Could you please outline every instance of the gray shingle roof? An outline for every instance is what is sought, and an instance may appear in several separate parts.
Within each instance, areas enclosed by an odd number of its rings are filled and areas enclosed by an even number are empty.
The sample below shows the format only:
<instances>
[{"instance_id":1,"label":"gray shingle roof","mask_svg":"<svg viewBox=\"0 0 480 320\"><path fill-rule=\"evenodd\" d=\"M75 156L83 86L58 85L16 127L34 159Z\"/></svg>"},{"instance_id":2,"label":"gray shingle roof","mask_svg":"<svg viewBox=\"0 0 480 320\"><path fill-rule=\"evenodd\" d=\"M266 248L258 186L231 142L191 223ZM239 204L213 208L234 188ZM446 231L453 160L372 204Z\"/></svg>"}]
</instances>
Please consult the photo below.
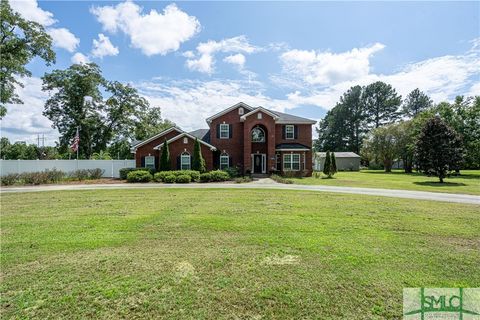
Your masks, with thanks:
<instances>
[{"instance_id":1,"label":"gray shingle roof","mask_svg":"<svg viewBox=\"0 0 480 320\"><path fill-rule=\"evenodd\" d=\"M207 143L210 143L210 130L208 129L199 129L189 132L189 134Z\"/></svg>"},{"instance_id":2,"label":"gray shingle roof","mask_svg":"<svg viewBox=\"0 0 480 320\"><path fill-rule=\"evenodd\" d=\"M272 110L268 109L270 111L275 114L279 116L279 118L278 120L282 122L293 122L291 123L300 122L317 122L314 120L297 116Z\"/></svg>"}]
</instances>

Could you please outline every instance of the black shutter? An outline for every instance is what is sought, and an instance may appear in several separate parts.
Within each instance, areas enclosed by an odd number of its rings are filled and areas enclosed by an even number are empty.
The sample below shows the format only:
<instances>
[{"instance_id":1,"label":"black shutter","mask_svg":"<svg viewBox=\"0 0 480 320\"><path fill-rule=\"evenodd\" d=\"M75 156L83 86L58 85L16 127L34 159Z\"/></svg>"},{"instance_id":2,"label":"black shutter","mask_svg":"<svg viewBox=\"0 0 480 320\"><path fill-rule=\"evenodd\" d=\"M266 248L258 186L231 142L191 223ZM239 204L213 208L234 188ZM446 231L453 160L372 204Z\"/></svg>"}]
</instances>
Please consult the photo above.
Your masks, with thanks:
<instances>
[{"instance_id":1,"label":"black shutter","mask_svg":"<svg viewBox=\"0 0 480 320\"><path fill-rule=\"evenodd\" d=\"M216 127L216 135L217 139L220 139L220 124L217 124Z\"/></svg>"},{"instance_id":2,"label":"black shutter","mask_svg":"<svg viewBox=\"0 0 480 320\"><path fill-rule=\"evenodd\" d=\"M282 139L286 140L285 139L286 135L286 127L284 124L282 127Z\"/></svg>"},{"instance_id":3,"label":"black shutter","mask_svg":"<svg viewBox=\"0 0 480 320\"><path fill-rule=\"evenodd\" d=\"M145 167L145 156L142 156L141 159L141 167Z\"/></svg>"},{"instance_id":4,"label":"black shutter","mask_svg":"<svg viewBox=\"0 0 480 320\"><path fill-rule=\"evenodd\" d=\"M229 167L232 167L232 157L229 156Z\"/></svg>"},{"instance_id":5,"label":"black shutter","mask_svg":"<svg viewBox=\"0 0 480 320\"><path fill-rule=\"evenodd\" d=\"M179 156L177 156L177 170L181 170L181 157Z\"/></svg>"},{"instance_id":6,"label":"black shutter","mask_svg":"<svg viewBox=\"0 0 480 320\"><path fill-rule=\"evenodd\" d=\"M220 153L217 149L217 151L213 151L213 165L214 169L217 169L219 166L219 161Z\"/></svg>"},{"instance_id":7,"label":"black shutter","mask_svg":"<svg viewBox=\"0 0 480 320\"><path fill-rule=\"evenodd\" d=\"M155 170L158 171L159 171L159 157L155 157Z\"/></svg>"},{"instance_id":8,"label":"black shutter","mask_svg":"<svg viewBox=\"0 0 480 320\"><path fill-rule=\"evenodd\" d=\"M229 138L232 138L232 134L233 130L232 131L233 127L232 124L229 124Z\"/></svg>"},{"instance_id":9,"label":"black shutter","mask_svg":"<svg viewBox=\"0 0 480 320\"><path fill-rule=\"evenodd\" d=\"M298 139L298 126L296 125L294 125L294 139Z\"/></svg>"}]
</instances>

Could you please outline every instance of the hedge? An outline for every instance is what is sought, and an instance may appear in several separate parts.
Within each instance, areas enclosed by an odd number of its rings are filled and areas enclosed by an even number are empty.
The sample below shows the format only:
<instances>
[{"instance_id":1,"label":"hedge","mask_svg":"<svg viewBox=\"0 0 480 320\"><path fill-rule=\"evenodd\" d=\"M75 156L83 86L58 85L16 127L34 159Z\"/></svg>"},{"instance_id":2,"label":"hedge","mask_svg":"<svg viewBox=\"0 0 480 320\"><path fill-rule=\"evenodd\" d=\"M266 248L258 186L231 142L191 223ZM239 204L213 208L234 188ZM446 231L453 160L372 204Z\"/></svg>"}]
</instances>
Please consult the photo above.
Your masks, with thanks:
<instances>
[{"instance_id":1,"label":"hedge","mask_svg":"<svg viewBox=\"0 0 480 320\"><path fill-rule=\"evenodd\" d=\"M178 183L190 183L191 181L191 177L192 176L184 174L186 175L178 175L176 178L175 182Z\"/></svg>"},{"instance_id":2,"label":"hedge","mask_svg":"<svg viewBox=\"0 0 480 320\"><path fill-rule=\"evenodd\" d=\"M200 181L203 182L218 182L230 180L230 177L228 173L224 171L220 170L214 170L200 175Z\"/></svg>"},{"instance_id":3,"label":"hedge","mask_svg":"<svg viewBox=\"0 0 480 320\"><path fill-rule=\"evenodd\" d=\"M186 175L190 176L191 181L199 181L200 177L200 173L198 171L190 170L179 170L175 171L163 171L157 172L154 176L154 180L158 182L165 182L164 177L172 175L176 177L180 176L181 175Z\"/></svg>"},{"instance_id":4,"label":"hedge","mask_svg":"<svg viewBox=\"0 0 480 320\"><path fill-rule=\"evenodd\" d=\"M127 179L127 176L129 172L138 171L147 171L152 175L154 175L156 171L155 169L147 168L144 167L140 168L123 168L119 170L119 175L120 179L125 180Z\"/></svg>"},{"instance_id":5,"label":"hedge","mask_svg":"<svg viewBox=\"0 0 480 320\"><path fill-rule=\"evenodd\" d=\"M131 183L148 182L152 180L152 176L150 172L145 170L134 170L136 171L129 172L127 175L127 181Z\"/></svg>"},{"instance_id":6,"label":"hedge","mask_svg":"<svg viewBox=\"0 0 480 320\"><path fill-rule=\"evenodd\" d=\"M174 183L176 179L175 175L171 174L167 175L165 175L162 179L163 182L166 183Z\"/></svg>"}]
</instances>

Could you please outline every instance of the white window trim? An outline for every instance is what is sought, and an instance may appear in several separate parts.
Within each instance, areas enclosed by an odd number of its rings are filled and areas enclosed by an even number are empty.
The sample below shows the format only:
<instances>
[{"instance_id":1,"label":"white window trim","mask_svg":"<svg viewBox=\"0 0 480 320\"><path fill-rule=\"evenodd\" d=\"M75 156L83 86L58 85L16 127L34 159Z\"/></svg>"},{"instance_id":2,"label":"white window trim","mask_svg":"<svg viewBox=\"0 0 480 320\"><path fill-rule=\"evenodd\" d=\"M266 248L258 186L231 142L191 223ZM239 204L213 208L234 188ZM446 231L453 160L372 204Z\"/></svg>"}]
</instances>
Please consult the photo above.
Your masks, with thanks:
<instances>
[{"instance_id":1,"label":"white window trim","mask_svg":"<svg viewBox=\"0 0 480 320\"><path fill-rule=\"evenodd\" d=\"M301 158L300 154L297 154L291 153L289 154L284 154L283 157L283 166L282 164L283 171L300 171L301 169ZM286 158L289 157L290 157L289 165L287 168L286 163L287 163ZM294 169L294 163L297 163L298 165L298 169ZM294 156L298 156L298 161L293 161Z\"/></svg>"},{"instance_id":2,"label":"white window trim","mask_svg":"<svg viewBox=\"0 0 480 320\"><path fill-rule=\"evenodd\" d=\"M188 152L184 152L181 154L180 161L180 170L191 170L191 157L189 153ZM188 168L186 169L183 168L183 162L184 158L188 158Z\"/></svg>"},{"instance_id":3,"label":"white window trim","mask_svg":"<svg viewBox=\"0 0 480 320\"><path fill-rule=\"evenodd\" d=\"M260 112L258 112L257 117L257 119L262 119L263 117L262 113Z\"/></svg>"},{"instance_id":4,"label":"white window trim","mask_svg":"<svg viewBox=\"0 0 480 320\"><path fill-rule=\"evenodd\" d=\"M230 128L229 124L220 124L219 129L219 135L220 139L229 139L230 133ZM222 132L224 133L226 132L226 137L222 136ZM224 129L222 131L222 125L225 128L226 126L226 130Z\"/></svg>"},{"instance_id":5,"label":"white window trim","mask_svg":"<svg viewBox=\"0 0 480 320\"><path fill-rule=\"evenodd\" d=\"M244 113L244 108L242 107L241 106L238 110L238 114L241 115L245 114Z\"/></svg>"},{"instance_id":6,"label":"white window trim","mask_svg":"<svg viewBox=\"0 0 480 320\"><path fill-rule=\"evenodd\" d=\"M183 138L183 143L186 144L188 144L188 138L186 137Z\"/></svg>"},{"instance_id":7,"label":"white window trim","mask_svg":"<svg viewBox=\"0 0 480 320\"><path fill-rule=\"evenodd\" d=\"M225 154L220 155L219 166L221 171L222 170L225 168L229 168L229 155L224 153ZM222 166L222 159L225 159L226 157L226 165Z\"/></svg>"},{"instance_id":8,"label":"white window trim","mask_svg":"<svg viewBox=\"0 0 480 320\"><path fill-rule=\"evenodd\" d=\"M151 156L145 156L144 164L146 168L151 168L155 169L155 157L150 155ZM147 163L147 159L149 160L153 160L151 162ZM152 167L148 166L151 165Z\"/></svg>"},{"instance_id":9,"label":"white window trim","mask_svg":"<svg viewBox=\"0 0 480 320\"><path fill-rule=\"evenodd\" d=\"M290 140L295 139L295 126L293 125L286 125L285 128L285 139L286 139ZM290 128L292 129L291 134L293 136L289 137L288 134L289 133L287 129Z\"/></svg>"}]
</instances>

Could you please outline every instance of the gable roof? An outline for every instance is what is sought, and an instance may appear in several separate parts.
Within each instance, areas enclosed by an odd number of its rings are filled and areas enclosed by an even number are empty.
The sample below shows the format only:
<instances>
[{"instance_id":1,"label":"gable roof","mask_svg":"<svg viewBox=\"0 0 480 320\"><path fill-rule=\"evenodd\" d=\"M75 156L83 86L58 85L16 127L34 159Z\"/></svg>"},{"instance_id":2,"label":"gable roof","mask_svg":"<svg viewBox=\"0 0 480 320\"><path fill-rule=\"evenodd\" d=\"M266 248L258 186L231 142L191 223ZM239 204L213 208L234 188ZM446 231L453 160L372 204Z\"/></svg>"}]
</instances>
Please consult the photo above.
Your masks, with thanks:
<instances>
[{"instance_id":1,"label":"gable roof","mask_svg":"<svg viewBox=\"0 0 480 320\"><path fill-rule=\"evenodd\" d=\"M150 142L154 140L159 138L164 135L175 130L179 132L180 133L184 132L183 130L178 127L174 126L164 130L157 134L147 139L137 143L137 144L131 146L131 152L134 153L136 152L137 148Z\"/></svg>"},{"instance_id":2,"label":"gable roof","mask_svg":"<svg viewBox=\"0 0 480 320\"><path fill-rule=\"evenodd\" d=\"M186 132L184 132L180 134L168 140L167 139L167 144L169 144L185 136L193 140L194 140L198 137L196 137ZM198 141L202 144L206 145L208 147L213 151L215 151L217 148L214 146L202 140L198 139ZM160 150L163 145L163 143L162 143L152 148Z\"/></svg>"},{"instance_id":3,"label":"gable roof","mask_svg":"<svg viewBox=\"0 0 480 320\"><path fill-rule=\"evenodd\" d=\"M189 132L189 134L205 142L210 143L210 129L199 129Z\"/></svg>"},{"instance_id":4,"label":"gable roof","mask_svg":"<svg viewBox=\"0 0 480 320\"><path fill-rule=\"evenodd\" d=\"M297 116L289 114L276 111L270 111L276 114L279 118L276 122L276 123L283 124L288 124L292 123L299 124L315 124L317 121L310 119Z\"/></svg>"},{"instance_id":5,"label":"gable roof","mask_svg":"<svg viewBox=\"0 0 480 320\"><path fill-rule=\"evenodd\" d=\"M206 119L207 123L211 123L212 120L229 112L237 108L242 107L248 110L249 111L253 110L254 108L242 102L240 102L236 104L226 109L225 109L218 113Z\"/></svg>"},{"instance_id":6,"label":"gable roof","mask_svg":"<svg viewBox=\"0 0 480 320\"><path fill-rule=\"evenodd\" d=\"M271 116L274 120L278 120L279 118L279 116L273 112L269 110L262 107L258 107L240 117L241 121L243 121L249 116L261 111Z\"/></svg>"}]
</instances>

